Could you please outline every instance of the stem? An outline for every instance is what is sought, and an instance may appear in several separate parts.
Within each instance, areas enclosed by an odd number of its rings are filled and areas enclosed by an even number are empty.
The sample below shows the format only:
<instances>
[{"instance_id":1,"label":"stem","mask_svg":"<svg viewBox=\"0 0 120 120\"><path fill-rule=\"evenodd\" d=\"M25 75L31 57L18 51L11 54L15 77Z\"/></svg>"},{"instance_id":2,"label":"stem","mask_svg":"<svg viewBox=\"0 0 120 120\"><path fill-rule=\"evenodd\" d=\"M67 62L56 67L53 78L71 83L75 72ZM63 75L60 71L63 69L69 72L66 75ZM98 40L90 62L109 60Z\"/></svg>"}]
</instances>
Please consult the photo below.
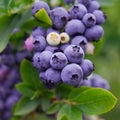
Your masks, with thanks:
<instances>
[{"instance_id":1,"label":"stem","mask_svg":"<svg viewBox=\"0 0 120 120\"><path fill-rule=\"evenodd\" d=\"M67 100L58 100L58 102L62 103L66 103L70 105L76 105L78 103Z\"/></svg>"},{"instance_id":2,"label":"stem","mask_svg":"<svg viewBox=\"0 0 120 120\"><path fill-rule=\"evenodd\" d=\"M32 120L36 120L36 113L34 111L31 113L32 119Z\"/></svg>"},{"instance_id":3,"label":"stem","mask_svg":"<svg viewBox=\"0 0 120 120\"><path fill-rule=\"evenodd\" d=\"M26 116L23 116L21 120L26 120L27 119L29 115L24 115Z\"/></svg>"}]
</instances>

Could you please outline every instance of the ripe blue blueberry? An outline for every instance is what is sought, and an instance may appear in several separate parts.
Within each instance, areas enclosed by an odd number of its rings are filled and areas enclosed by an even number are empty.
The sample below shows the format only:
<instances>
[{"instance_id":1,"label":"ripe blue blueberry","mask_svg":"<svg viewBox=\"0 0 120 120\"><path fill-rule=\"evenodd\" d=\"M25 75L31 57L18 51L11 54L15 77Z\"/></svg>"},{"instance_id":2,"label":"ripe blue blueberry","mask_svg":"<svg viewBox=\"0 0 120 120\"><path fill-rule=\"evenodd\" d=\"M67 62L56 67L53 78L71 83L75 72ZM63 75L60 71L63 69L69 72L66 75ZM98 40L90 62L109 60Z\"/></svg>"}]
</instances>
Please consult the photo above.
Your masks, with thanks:
<instances>
[{"instance_id":1,"label":"ripe blue blueberry","mask_svg":"<svg viewBox=\"0 0 120 120\"><path fill-rule=\"evenodd\" d=\"M45 73L46 79L46 85L48 88L52 88L59 84L61 81L61 72L58 70L52 69L54 68L50 68L48 69L47 69Z\"/></svg>"},{"instance_id":2,"label":"ripe blue blueberry","mask_svg":"<svg viewBox=\"0 0 120 120\"><path fill-rule=\"evenodd\" d=\"M45 36L46 30L44 28L40 27L35 27L32 31L32 36L34 37L41 36L39 35L44 36Z\"/></svg>"},{"instance_id":3,"label":"ripe blue blueberry","mask_svg":"<svg viewBox=\"0 0 120 120\"><path fill-rule=\"evenodd\" d=\"M67 44L61 44L59 48L60 48L60 52L61 50L63 53L66 48L67 47L71 44L69 43L65 43Z\"/></svg>"},{"instance_id":4,"label":"ripe blue blueberry","mask_svg":"<svg viewBox=\"0 0 120 120\"><path fill-rule=\"evenodd\" d=\"M11 53L13 48L12 44L9 43L6 47L2 52L2 54L10 54Z\"/></svg>"},{"instance_id":5,"label":"ripe blue blueberry","mask_svg":"<svg viewBox=\"0 0 120 120\"><path fill-rule=\"evenodd\" d=\"M10 95L12 96L9 96L7 100L5 102L5 106L7 109L11 109L16 102L18 101L18 97L14 95Z\"/></svg>"},{"instance_id":6,"label":"ripe blue blueberry","mask_svg":"<svg viewBox=\"0 0 120 120\"><path fill-rule=\"evenodd\" d=\"M43 51L45 48L47 43L45 39L45 37L41 36L36 36L33 40L33 50L39 52Z\"/></svg>"},{"instance_id":7,"label":"ripe blue blueberry","mask_svg":"<svg viewBox=\"0 0 120 120\"><path fill-rule=\"evenodd\" d=\"M53 52L51 53L59 52L60 50L58 46L52 46L48 45L45 49L46 50Z\"/></svg>"},{"instance_id":8,"label":"ripe blue blueberry","mask_svg":"<svg viewBox=\"0 0 120 120\"><path fill-rule=\"evenodd\" d=\"M11 110L10 109L6 109L4 112L4 116L2 116L2 120L7 120L11 118L12 117L12 113L10 112Z\"/></svg>"},{"instance_id":9,"label":"ripe blue blueberry","mask_svg":"<svg viewBox=\"0 0 120 120\"><path fill-rule=\"evenodd\" d=\"M98 1L96 0L94 0L90 2L90 4L88 8L88 12L92 13L96 10L100 9L100 5Z\"/></svg>"},{"instance_id":10,"label":"ripe blue blueberry","mask_svg":"<svg viewBox=\"0 0 120 120\"><path fill-rule=\"evenodd\" d=\"M62 69L66 66L68 62L67 57L63 54L65 53L59 52L57 52L53 54L50 60L50 66L51 64L52 68L57 69Z\"/></svg>"},{"instance_id":11,"label":"ripe blue blueberry","mask_svg":"<svg viewBox=\"0 0 120 120\"><path fill-rule=\"evenodd\" d=\"M43 72L40 72L39 76L41 81L45 84L46 84L46 79L47 79L45 75L45 71L41 71Z\"/></svg>"},{"instance_id":12,"label":"ripe blue blueberry","mask_svg":"<svg viewBox=\"0 0 120 120\"><path fill-rule=\"evenodd\" d=\"M107 80L103 79L100 75L96 74L95 73L91 79L92 87L98 87L103 88L107 90L111 89L110 88L109 83L108 84Z\"/></svg>"},{"instance_id":13,"label":"ripe blue blueberry","mask_svg":"<svg viewBox=\"0 0 120 120\"><path fill-rule=\"evenodd\" d=\"M91 0L78 0L78 3L80 3L86 6L87 8L90 4Z\"/></svg>"},{"instance_id":14,"label":"ripe blue blueberry","mask_svg":"<svg viewBox=\"0 0 120 120\"><path fill-rule=\"evenodd\" d=\"M80 46L83 50L85 50L87 46L87 39L83 36L76 36L71 40L71 44L74 45Z\"/></svg>"},{"instance_id":15,"label":"ripe blue blueberry","mask_svg":"<svg viewBox=\"0 0 120 120\"><path fill-rule=\"evenodd\" d=\"M103 26L98 25L96 25L92 27L87 29L85 33L85 37L89 40L88 41L94 40L97 41L104 35L104 31L102 27Z\"/></svg>"},{"instance_id":16,"label":"ripe blue blueberry","mask_svg":"<svg viewBox=\"0 0 120 120\"><path fill-rule=\"evenodd\" d=\"M48 69L50 66L50 61L52 54L52 52L48 51L44 51L40 53L35 53L33 57L33 65L38 69L41 71Z\"/></svg>"},{"instance_id":17,"label":"ripe blue blueberry","mask_svg":"<svg viewBox=\"0 0 120 120\"><path fill-rule=\"evenodd\" d=\"M83 5L79 3L80 4L75 4L75 5L71 7L70 12L71 17L74 19L82 19L83 17L87 12L87 8Z\"/></svg>"},{"instance_id":18,"label":"ripe blue blueberry","mask_svg":"<svg viewBox=\"0 0 120 120\"><path fill-rule=\"evenodd\" d=\"M46 32L46 37L49 33L54 32L55 32L59 34L59 31L53 28L48 28Z\"/></svg>"},{"instance_id":19,"label":"ripe blue blueberry","mask_svg":"<svg viewBox=\"0 0 120 120\"><path fill-rule=\"evenodd\" d=\"M25 50L22 50L16 53L16 61L19 63L21 63L23 59L28 58L29 60L30 56L30 52L29 52Z\"/></svg>"},{"instance_id":20,"label":"ripe blue blueberry","mask_svg":"<svg viewBox=\"0 0 120 120\"><path fill-rule=\"evenodd\" d=\"M50 13L50 17L53 23L54 28L59 29L65 28L64 27L67 22L69 18L68 12L67 12L65 8L61 7L57 7L53 9Z\"/></svg>"},{"instance_id":21,"label":"ripe blue blueberry","mask_svg":"<svg viewBox=\"0 0 120 120\"><path fill-rule=\"evenodd\" d=\"M82 20L83 22L86 26L87 27L91 27L95 25L96 23L96 18L92 13L88 13L86 14L85 14Z\"/></svg>"},{"instance_id":22,"label":"ripe blue blueberry","mask_svg":"<svg viewBox=\"0 0 120 120\"><path fill-rule=\"evenodd\" d=\"M40 59L40 52L38 52L34 54L33 59L33 66L37 68L39 70L41 70Z\"/></svg>"},{"instance_id":23,"label":"ripe blue blueberry","mask_svg":"<svg viewBox=\"0 0 120 120\"><path fill-rule=\"evenodd\" d=\"M81 21L76 19L71 19L73 20L70 20L67 24L65 28L65 32L67 32L70 36L78 34L83 34L85 30L85 26L84 25Z\"/></svg>"},{"instance_id":24,"label":"ripe blue blueberry","mask_svg":"<svg viewBox=\"0 0 120 120\"><path fill-rule=\"evenodd\" d=\"M82 60L82 61L80 65L83 71L83 74L84 78L88 77L94 70L94 66L92 62L90 60L86 59Z\"/></svg>"},{"instance_id":25,"label":"ripe blue blueberry","mask_svg":"<svg viewBox=\"0 0 120 120\"><path fill-rule=\"evenodd\" d=\"M61 78L63 82L64 83L75 86L78 86L83 78L83 73L81 67L79 65L72 63L73 64L68 64L68 65L64 67L61 73Z\"/></svg>"},{"instance_id":26,"label":"ripe blue blueberry","mask_svg":"<svg viewBox=\"0 0 120 120\"><path fill-rule=\"evenodd\" d=\"M81 61L82 61L84 57L84 53L83 49L79 46L73 45L68 46L64 51L64 55L65 54L67 58L70 63L81 63Z\"/></svg>"},{"instance_id":27,"label":"ripe blue blueberry","mask_svg":"<svg viewBox=\"0 0 120 120\"><path fill-rule=\"evenodd\" d=\"M0 99L0 112L2 112L4 108L4 103L2 99Z\"/></svg>"},{"instance_id":28,"label":"ripe blue blueberry","mask_svg":"<svg viewBox=\"0 0 120 120\"><path fill-rule=\"evenodd\" d=\"M2 54L1 58L2 64L8 65L9 66L13 66L16 62L15 56L12 54Z\"/></svg>"},{"instance_id":29,"label":"ripe blue blueberry","mask_svg":"<svg viewBox=\"0 0 120 120\"><path fill-rule=\"evenodd\" d=\"M36 12L43 8L49 13L50 11L49 5L45 2L43 1L38 1L40 2L35 2L33 6L32 7L31 11L33 16L37 13Z\"/></svg>"},{"instance_id":30,"label":"ripe blue blueberry","mask_svg":"<svg viewBox=\"0 0 120 120\"><path fill-rule=\"evenodd\" d=\"M70 4L75 2L75 0L64 0L64 1L66 4Z\"/></svg>"},{"instance_id":31,"label":"ripe blue blueberry","mask_svg":"<svg viewBox=\"0 0 120 120\"><path fill-rule=\"evenodd\" d=\"M85 79L83 80L82 80L79 87L83 86L87 86L91 87L92 85L91 80L87 80Z\"/></svg>"},{"instance_id":32,"label":"ripe blue blueberry","mask_svg":"<svg viewBox=\"0 0 120 120\"><path fill-rule=\"evenodd\" d=\"M100 10L96 10L92 13L94 14L96 18L96 22L97 24L101 24L105 22L106 18L105 14Z\"/></svg>"}]
</instances>

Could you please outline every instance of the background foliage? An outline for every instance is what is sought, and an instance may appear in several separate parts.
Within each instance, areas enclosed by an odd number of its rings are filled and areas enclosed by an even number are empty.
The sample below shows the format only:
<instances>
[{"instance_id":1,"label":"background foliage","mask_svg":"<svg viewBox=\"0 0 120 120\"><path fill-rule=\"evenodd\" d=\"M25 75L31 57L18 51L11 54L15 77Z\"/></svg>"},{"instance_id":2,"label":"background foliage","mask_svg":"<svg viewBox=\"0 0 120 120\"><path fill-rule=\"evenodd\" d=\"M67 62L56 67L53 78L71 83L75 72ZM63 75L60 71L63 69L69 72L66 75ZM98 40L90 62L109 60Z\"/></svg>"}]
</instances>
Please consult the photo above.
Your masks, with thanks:
<instances>
[{"instance_id":1,"label":"background foliage","mask_svg":"<svg viewBox=\"0 0 120 120\"><path fill-rule=\"evenodd\" d=\"M118 104L117 104L115 109L108 113L102 116L108 120L119 120L120 102L120 76L119 74L120 70L120 53L119 55L120 47L120 17L119 13L120 7L119 0L110 0L112 1L98 0L100 1L105 12L107 17L107 20L105 24L104 25L105 32L104 39L105 40L103 45L101 49L100 50L96 49L97 53L93 56L89 56L95 64L96 68L96 70L95 72L100 74L101 75L109 81L111 85L111 90L114 95L118 98ZM23 32L31 33L31 29L32 29L34 25L39 24L35 21L34 21L32 17L30 12L30 8L33 2L33 0L0 0L0 51L2 51L6 46L9 40L10 40L11 34L12 33L14 28L18 27L19 29L20 27ZM47 119L42 117L41 115L41 119ZM30 24L33 23L35 24Z\"/></svg>"}]
</instances>

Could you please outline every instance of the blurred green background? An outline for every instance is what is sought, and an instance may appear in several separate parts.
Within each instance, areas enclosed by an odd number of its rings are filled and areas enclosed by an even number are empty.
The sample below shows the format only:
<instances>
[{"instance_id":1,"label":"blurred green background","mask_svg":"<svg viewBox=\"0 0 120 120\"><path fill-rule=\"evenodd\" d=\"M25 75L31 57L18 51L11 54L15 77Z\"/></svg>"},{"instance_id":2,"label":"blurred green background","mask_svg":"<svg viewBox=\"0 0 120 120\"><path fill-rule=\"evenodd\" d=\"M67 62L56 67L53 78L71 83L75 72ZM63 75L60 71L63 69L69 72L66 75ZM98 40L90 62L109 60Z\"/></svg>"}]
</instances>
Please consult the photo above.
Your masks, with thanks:
<instances>
[{"instance_id":1,"label":"blurred green background","mask_svg":"<svg viewBox=\"0 0 120 120\"><path fill-rule=\"evenodd\" d=\"M102 7L103 11L105 11L107 18L106 23L103 25L105 32L104 38L103 36L104 41L102 41L103 45L101 45L101 47L95 49L95 54L94 56L90 56L90 59L94 62L95 66L95 73L99 74L104 78L109 81L109 82L111 86L111 90L114 95L118 98L118 101L116 107L111 111L101 116L107 120L120 120L120 0L98 0L102 3ZM27 5L27 1L28 2L33 0L23 0ZM47 118L45 118L41 116L41 120L45 120ZM99 47L100 42L96 43ZM26 19L29 19L29 17L26 17ZM2 15L2 11L0 14L1 15ZM25 26L28 27L29 29L29 26ZM0 3L2 3L1 0ZM21 0L16 0L19 1ZM44 0L47 1L49 0ZM20 24L23 22L19 23ZM29 7L28 5L27 7Z\"/></svg>"},{"instance_id":2,"label":"blurred green background","mask_svg":"<svg viewBox=\"0 0 120 120\"><path fill-rule=\"evenodd\" d=\"M107 113L102 116L103 117L107 120L120 120L120 12L119 14L120 8L120 1L118 0L113 0L113 3L105 7L103 3L103 11L105 11L107 18L106 22L103 26L105 30L104 41L104 43L102 47L99 51L98 53L91 57L95 65L95 73L97 73L99 74L109 81L111 86L111 90L114 95L118 98L118 102L116 106L111 112ZM97 52L97 49L96 50Z\"/></svg>"}]
</instances>

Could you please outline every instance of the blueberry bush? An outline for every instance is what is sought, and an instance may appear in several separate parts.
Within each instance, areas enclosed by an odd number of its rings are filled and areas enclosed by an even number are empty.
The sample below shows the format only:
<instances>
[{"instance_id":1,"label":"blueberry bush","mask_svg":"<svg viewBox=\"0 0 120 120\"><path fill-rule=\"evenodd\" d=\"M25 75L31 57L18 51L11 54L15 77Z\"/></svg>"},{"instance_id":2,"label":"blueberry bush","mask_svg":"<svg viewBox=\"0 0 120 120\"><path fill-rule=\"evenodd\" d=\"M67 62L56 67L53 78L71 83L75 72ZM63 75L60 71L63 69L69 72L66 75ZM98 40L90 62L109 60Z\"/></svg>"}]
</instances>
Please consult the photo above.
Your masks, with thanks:
<instances>
[{"instance_id":1,"label":"blueberry bush","mask_svg":"<svg viewBox=\"0 0 120 120\"><path fill-rule=\"evenodd\" d=\"M89 56L94 55L94 47L98 50L102 46L104 31L102 24L106 21L106 16L104 12L101 8L101 5L109 5L113 3L101 1L93 0L36 0L30 0L0 0L0 37L1 35L0 44L0 120L37 120L41 119L46 120L90 120L92 115L99 115L108 112L113 109L118 99L110 92L110 86L107 80L99 75L94 73L96 63L93 63Z\"/></svg>"}]
</instances>

